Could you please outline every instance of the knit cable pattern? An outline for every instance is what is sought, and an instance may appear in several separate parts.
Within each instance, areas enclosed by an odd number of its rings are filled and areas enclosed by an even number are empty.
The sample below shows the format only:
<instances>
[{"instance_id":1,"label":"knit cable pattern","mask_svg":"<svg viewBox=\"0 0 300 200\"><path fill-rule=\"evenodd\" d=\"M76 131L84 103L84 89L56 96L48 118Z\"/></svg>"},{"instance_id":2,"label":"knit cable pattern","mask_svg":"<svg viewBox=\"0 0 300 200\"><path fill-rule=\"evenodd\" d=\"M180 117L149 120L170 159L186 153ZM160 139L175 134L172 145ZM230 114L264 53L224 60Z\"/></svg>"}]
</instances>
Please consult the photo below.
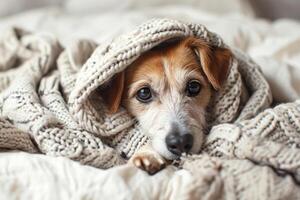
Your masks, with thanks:
<instances>
[{"instance_id":1,"label":"knit cable pattern","mask_svg":"<svg viewBox=\"0 0 300 200\"><path fill-rule=\"evenodd\" d=\"M107 168L125 163L127 158L131 157L137 149L149 141L139 127L138 123L122 108L115 114L109 114L101 96L101 87L105 86L114 75L127 67L143 53L161 43L170 39L192 36L203 39L214 46L227 47L219 36L207 30L203 25L186 23L168 19L154 19L145 23L128 33L100 45L90 40L79 40L64 49L51 34L30 33L20 29L13 28L4 33L0 39L0 148L4 150L21 150L34 153L38 152L54 156L64 156L82 163L101 168ZM183 157L179 166L195 174L195 191L199 196L211 199L221 198L225 199L240 198L255 199L261 196L282 199L288 197L299 198L296 184L300 182L299 166L300 162L299 142L300 128L300 102L297 101L271 108L272 96L270 89L259 68L248 56L237 50L232 49L234 57L231 63L229 76L222 90L215 92L208 108L208 117L209 131L201 155L190 155Z\"/></svg>"}]
</instances>

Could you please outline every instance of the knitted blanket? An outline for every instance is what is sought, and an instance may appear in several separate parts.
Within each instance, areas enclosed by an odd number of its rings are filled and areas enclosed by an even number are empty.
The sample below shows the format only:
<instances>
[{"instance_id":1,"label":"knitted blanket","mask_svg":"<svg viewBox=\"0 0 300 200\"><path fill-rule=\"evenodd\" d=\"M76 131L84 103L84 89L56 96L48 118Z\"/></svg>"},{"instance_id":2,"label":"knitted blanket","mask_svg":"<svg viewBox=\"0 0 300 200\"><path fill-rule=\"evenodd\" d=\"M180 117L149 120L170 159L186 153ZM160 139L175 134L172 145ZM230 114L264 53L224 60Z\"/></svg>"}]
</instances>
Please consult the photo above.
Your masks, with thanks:
<instances>
[{"instance_id":1,"label":"knitted blanket","mask_svg":"<svg viewBox=\"0 0 300 200\"><path fill-rule=\"evenodd\" d=\"M51 34L36 34L13 28L4 33L0 40L0 150L19 150L50 155L67 157L85 164L101 168L107 168L125 163L127 158L131 157L136 150L149 141L140 129L138 123L122 108L115 114L109 114L102 100L99 88L106 84L115 74L123 70L144 52L165 41L174 38L192 36L201 38L215 46L226 46L219 36L209 31L202 25L185 23L167 19L154 19L143 24L131 32L100 45L90 40L79 40L64 49ZM189 170L195 177L195 195L206 199L256 199L260 198L281 199L295 199L300 198L298 187L300 180L300 100L270 108L272 97L269 86L257 65L248 57L238 50L232 49L234 57L228 78L223 90L215 93L208 109L208 132L201 154L184 156L177 167Z\"/></svg>"}]
</instances>

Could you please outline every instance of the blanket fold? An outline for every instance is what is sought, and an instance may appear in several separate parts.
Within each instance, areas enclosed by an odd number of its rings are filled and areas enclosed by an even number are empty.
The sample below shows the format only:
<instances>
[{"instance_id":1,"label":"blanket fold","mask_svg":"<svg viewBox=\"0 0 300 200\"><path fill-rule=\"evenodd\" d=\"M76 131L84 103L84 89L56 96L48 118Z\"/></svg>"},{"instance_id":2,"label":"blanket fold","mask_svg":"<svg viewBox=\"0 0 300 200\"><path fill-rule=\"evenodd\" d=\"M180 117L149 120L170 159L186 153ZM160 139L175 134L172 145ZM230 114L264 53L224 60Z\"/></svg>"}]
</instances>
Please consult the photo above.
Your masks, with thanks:
<instances>
[{"instance_id":1,"label":"blanket fold","mask_svg":"<svg viewBox=\"0 0 300 200\"><path fill-rule=\"evenodd\" d=\"M14 28L7 31L0 39L0 149L20 150L35 153L39 152L49 155L67 157L85 164L101 168L107 168L122 164L138 149L149 141L137 122L122 108L115 114L109 114L101 96L100 88L105 86L115 74L123 70L143 53L161 43L170 39L191 36L201 38L215 46L227 47L219 36L209 31L202 25L185 23L168 19L154 19L143 24L133 31L100 45L90 40L79 40L64 49L51 34L35 34ZM195 186L199 195L208 199L257 198L261 196L285 198L289 195L295 199L300 197L296 183L300 182L300 154L299 150L300 130L300 102L298 101L271 108L272 96L269 86L258 65L240 51L232 49L234 57L230 67L230 73L223 89L213 94L213 98L208 108L208 117L209 131L201 155L192 155L184 157L179 165L197 176ZM258 187L260 192L252 194Z\"/></svg>"}]
</instances>

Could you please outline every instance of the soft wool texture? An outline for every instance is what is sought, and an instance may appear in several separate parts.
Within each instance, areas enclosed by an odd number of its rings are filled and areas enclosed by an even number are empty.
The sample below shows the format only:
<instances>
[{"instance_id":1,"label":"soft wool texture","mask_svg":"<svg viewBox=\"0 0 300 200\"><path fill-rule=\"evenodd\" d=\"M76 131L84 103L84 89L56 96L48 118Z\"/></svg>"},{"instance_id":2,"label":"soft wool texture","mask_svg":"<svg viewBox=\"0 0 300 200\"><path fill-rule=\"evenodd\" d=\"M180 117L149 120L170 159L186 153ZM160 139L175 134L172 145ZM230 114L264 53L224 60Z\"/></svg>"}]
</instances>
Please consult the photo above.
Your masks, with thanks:
<instances>
[{"instance_id":1,"label":"soft wool texture","mask_svg":"<svg viewBox=\"0 0 300 200\"><path fill-rule=\"evenodd\" d=\"M178 21L166 19L155 19L142 25L132 32L101 45L88 40L75 41L72 46L63 49L55 38L48 34L32 34L19 29L12 29L4 33L0 41L0 149L20 150L35 153L39 152L49 155L67 157L85 164L103 168L107 168L125 163L125 158L129 158L136 150L150 140L140 131L138 123L123 109L113 115L109 115L101 98L100 88L105 86L113 75L123 70L144 52L169 39L181 37L193 36L201 38L216 46L225 46L220 37L208 31L204 26L196 24L186 24ZM223 89L215 93L208 110L209 131L201 155L184 156L178 166L188 170L196 176L195 194L208 199L257 198L296 199L300 197L297 186L300 180L300 153L299 149L300 133L300 101L279 105L271 110L272 97L269 86L260 71L259 67L248 57L237 50L233 50L234 55L228 79Z\"/></svg>"}]
</instances>

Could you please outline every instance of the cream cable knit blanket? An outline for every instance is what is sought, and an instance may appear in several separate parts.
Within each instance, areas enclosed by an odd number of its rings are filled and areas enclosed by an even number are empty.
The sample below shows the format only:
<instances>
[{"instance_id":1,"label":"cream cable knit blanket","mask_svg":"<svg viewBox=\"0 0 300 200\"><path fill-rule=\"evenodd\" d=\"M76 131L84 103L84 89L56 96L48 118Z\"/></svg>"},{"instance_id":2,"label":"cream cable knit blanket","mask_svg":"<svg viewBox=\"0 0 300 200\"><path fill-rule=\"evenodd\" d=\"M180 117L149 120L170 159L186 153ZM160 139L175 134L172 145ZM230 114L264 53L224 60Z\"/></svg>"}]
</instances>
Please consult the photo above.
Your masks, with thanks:
<instances>
[{"instance_id":1,"label":"cream cable knit blanket","mask_svg":"<svg viewBox=\"0 0 300 200\"><path fill-rule=\"evenodd\" d=\"M139 125L122 108L117 114L109 115L103 103L98 89L115 74L123 70L140 55L161 42L176 37L197 36L217 46L225 46L219 36L210 32L203 25L182 23L178 21L165 19L155 19L140 26L134 31L99 46L92 41L84 40L77 41L71 46L63 49L53 36L45 34L32 34L19 29L12 29L3 34L0 40L0 149L19 150L35 153L39 152L49 155L67 157L95 167L106 168L121 164L149 139L139 130ZM250 59L237 50L233 50L235 56L228 79L223 90L215 94L210 106L208 120L211 128L201 154L184 157L178 166L188 170L195 175L195 195L209 199L237 199L241 198L252 199L295 199L300 198L300 191L298 187L300 180L300 101L279 105L274 108L269 108L272 101L272 96L268 85L261 73L259 67Z\"/></svg>"}]
</instances>

